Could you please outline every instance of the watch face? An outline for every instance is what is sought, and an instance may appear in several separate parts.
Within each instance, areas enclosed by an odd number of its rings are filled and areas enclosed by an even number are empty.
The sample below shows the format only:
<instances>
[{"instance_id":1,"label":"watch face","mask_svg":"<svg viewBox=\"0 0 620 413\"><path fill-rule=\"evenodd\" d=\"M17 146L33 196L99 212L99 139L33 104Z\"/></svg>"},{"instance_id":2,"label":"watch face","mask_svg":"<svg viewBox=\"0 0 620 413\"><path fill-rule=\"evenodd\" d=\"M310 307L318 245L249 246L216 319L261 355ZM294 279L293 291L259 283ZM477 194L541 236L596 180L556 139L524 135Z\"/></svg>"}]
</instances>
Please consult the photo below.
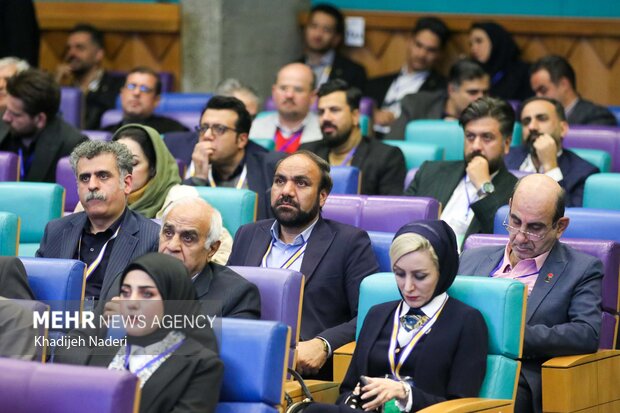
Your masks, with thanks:
<instances>
[{"instance_id":1,"label":"watch face","mask_svg":"<svg viewBox=\"0 0 620 413\"><path fill-rule=\"evenodd\" d=\"M491 182L487 182L483 184L482 188L485 193L490 193L494 192L494 186Z\"/></svg>"}]
</instances>

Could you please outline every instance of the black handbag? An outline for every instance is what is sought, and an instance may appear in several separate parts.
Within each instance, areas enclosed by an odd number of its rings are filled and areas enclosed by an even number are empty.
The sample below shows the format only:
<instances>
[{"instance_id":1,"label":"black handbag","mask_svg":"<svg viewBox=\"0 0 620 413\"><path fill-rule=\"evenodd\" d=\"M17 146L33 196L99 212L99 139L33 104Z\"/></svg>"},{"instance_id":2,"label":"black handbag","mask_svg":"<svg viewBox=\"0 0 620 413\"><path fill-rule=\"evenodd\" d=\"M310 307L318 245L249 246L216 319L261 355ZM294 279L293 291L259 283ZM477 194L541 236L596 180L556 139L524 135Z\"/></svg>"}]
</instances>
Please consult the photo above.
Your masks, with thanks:
<instances>
[{"instance_id":1,"label":"black handbag","mask_svg":"<svg viewBox=\"0 0 620 413\"><path fill-rule=\"evenodd\" d=\"M303 395L305 396L304 399L299 402L293 402L292 398L285 391L284 396L287 403L287 407L284 413L300 413L304 411L306 407L310 405L315 403L313 398L302 377L294 370L288 367L288 372L293 378L295 380L299 382Z\"/></svg>"}]
</instances>

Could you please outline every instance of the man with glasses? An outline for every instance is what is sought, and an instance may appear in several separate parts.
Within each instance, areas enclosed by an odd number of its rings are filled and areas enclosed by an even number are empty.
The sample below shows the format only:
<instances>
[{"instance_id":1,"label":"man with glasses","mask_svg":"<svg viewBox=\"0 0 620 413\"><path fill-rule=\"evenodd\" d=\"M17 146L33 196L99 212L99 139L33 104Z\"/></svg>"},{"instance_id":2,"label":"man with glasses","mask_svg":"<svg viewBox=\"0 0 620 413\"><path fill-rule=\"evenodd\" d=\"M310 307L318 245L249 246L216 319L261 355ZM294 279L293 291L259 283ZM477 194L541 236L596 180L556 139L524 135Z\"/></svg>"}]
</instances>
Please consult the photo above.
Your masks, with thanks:
<instances>
[{"instance_id":1,"label":"man with glasses","mask_svg":"<svg viewBox=\"0 0 620 413\"><path fill-rule=\"evenodd\" d=\"M123 125L131 123L138 123L143 125L152 127L162 134L172 132L189 131L185 126L173 119L167 117L153 114L160 101L161 89L161 81L158 74L152 69L147 67L136 67L129 72L124 85L120 93L123 112L123 118L120 123L109 125L103 125L102 130L114 132Z\"/></svg>"},{"instance_id":2,"label":"man with glasses","mask_svg":"<svg viewBox=\"0 0 620 413\"><path fill-rule=\"evenodd\" d=\"M543 174L533 174L519 180L510 199L510 212L503 223L510 236L507 245L476 248L465 251L461 257L458 274L514 279L526 284L528 292L522 366L516 401L515 412L542 412L541 377L541 364L551 357L595 352L598 346L601 317L601 294L602 264L598 259L577 251L558 241L569 224L569 218L564 216L565 203L563 190L555 180Z\"/></svg>"},{"instance_id":3,"label":"man with glasses","mask_svg":"<svg viewBox=\"0 0 620 413\"><path fill-rule=\"evenodd\" d=\"M196 186L227 187L250 189L258 194L258 218L270 216L269 212L270 206L265 194L271 185L277 161L282 158L283 154L267 152L264 148L248 139L251 122L251 118L245 106L241 101L234 97L214 96L208 102L201 116L200 125L196 128L199 136L193 150L185 184Z\"/></svg>"}]
</instances>

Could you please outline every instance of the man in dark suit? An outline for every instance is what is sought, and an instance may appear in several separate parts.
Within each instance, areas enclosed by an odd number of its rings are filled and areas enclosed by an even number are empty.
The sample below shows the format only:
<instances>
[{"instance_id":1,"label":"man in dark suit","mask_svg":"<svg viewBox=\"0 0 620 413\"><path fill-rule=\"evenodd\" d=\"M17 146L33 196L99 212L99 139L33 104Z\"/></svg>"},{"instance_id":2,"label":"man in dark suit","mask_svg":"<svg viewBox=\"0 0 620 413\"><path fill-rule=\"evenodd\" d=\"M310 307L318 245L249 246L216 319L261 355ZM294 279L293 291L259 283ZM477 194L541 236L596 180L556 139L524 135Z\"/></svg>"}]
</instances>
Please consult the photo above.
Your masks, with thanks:
<instances>
[{"instance_id":1,"label":"man in dark suit","mask_svg":"<svg viewBox=\"0 0 620 413\"><path fill-rule=\"evenodd\" d=\"M434 119L457 120L468 104L483 96L487 96L490 88L490 80L489 76L478 62L470 59L462 59L454 64L450 69L449 82L446 90L428 91L422 91L407 95L401 100L401 114L392 125L390 131L385 137L389 139L405 139L406 126L411 120Z\"/></svg>"},{"instance_id":2,"label":"man in dark suit","mask_svg":"<svg viewBox=\"0 0 620 413\"><path fill-rule=\"evenodd\" d=\"M581 98L576 89L576 78L574 70L565 58L555 55L550 55L542 58L533 64L530 71L530 83L537 96L551 98L560 102L564 108L568 123L572 125L600 125L617 126L617 121L614 115L605 107Z\"/></svg>"},{"instance_id":3,"label":"man in dark suit","mask_svg":"<svg viewBox=\"0 0 620 413\"><path fill-rule=\"evenodd\" d=\"M469 104L460 116L459 123L464 129L464 161L436 161L423 163L410 186L405 191L405 195L434 197L444 206L441 218L447 222L455 232L460 243L469 235L475 233L492 233L495 213L503 205L507 203L512 189L517 180L513 175L508 172L504 164L504 156L509 150L515 117L514 111L508 103L498 99L483 97Z\"/></svg>"},{"instance_id":4,"label":"man in dark suit","mask_svg":"<svg viewBox=\"0 0 620 413\"><path fill-rule=\"evenodd\" d=\"M521 109L521 123L523 127L523 145L519 147L513 147L505 158L505 163L509 169L517 169L522 171L543 173L551 177L559 183L565 191L567 207L582 207L583 193L586 179L591 175L600 172L598 168L581 158L573 152L562 147L562 141L569 128L562 105L556 100L543 97L532 97L524 102Z\"/></svg>"},{"instance_id":5,"label":"man in dark suit","mask_svg":"<svg viewBox=\"0 0 620 413\"><path fill-rule=\"evenodd\" d=\"M434 17L425 17L418 20L407 42L406 61L399 72L375 78L369 80L364 94L373 98L380 109L375 112L374 119L375 131L382 134L388 133L390 126L394 120L400 116L400 101L406 95L420 91L444 90L446 86L446 79L432 68L440 57L449 35L449 31L443 21Z\"/></svg>"},{"instance_id":6,"label":"man in dark suit","mask_svg":"<svg viewBox=\"0 0 620 413\"><path fill-rule=\"evenodd\" d=\"M328 80L337 79L343 79L350 85L364 91L367 78L365 68L354 62L337 51L344 37L345 26L344 17L340 11L331 5L322 3L316 5L311 9L304 32L304 56L297 61L310 66L314 72L317 89Z\"/></svg>"},{"instance_id":7,"label":"man in dark suit","mask_svg":"<svg viewBox=\"0 0 620 413\"><path fill-rule=\"evenodd\" d=\"M595 352L598 347L601 318L601 294L602 264L598 259L574 250L558 241L569 224L569 218L564 216L564 197L562 188L551 178L542 174L534 174L522 178L516 187L510 203L510 211L504 225L510 234L507 246L474 248L463 252L458 274L515 279L527 284L529 295L526 312L526 322L524 334L523 357L515 408L515 413L542 412L541 377L541 364L553 357Z\"/></svg>"},{"instance_id":8,"label":"man in dark suit","mask_svg":"<svg viewBox=\"0 0 620 413\"><path fill-rule=\"evenodd\" d=\"M21 169L22 181L55 182L56 164L60 158L69 155L76 145L87 139L76 129L57 116L60 103L60 88L51 75L36 69L29 69L10 78L7 83L8 96L6 109L3 114L0 126L0 150L14 152L20 154L22 162Z\"/></svg>"},{"instance_id":9,"label":"man in dark suit","mask_svg":"<svg viewBox=\"0 0 620 413\"><path fill-rule=\"evenodd\" d=\"M127 208L127 197L131 191L133 156L125 145L114 142L88 141L77 147L71 154L71 164L76 174L79 197L85 211L48 222L36 257L77 259L87 263L85 298L105 301L118 293L119 289L118 280L123 269L134 259L149 252L157 251L159 227L156 223Z\"/></svg>"},{"instance_id":10,"label":"man in dark suit","mask_svg":"<svg viewBox=\"0 0 620 413\"><path fill-rule=\"evenodd\" d=\"M361 172L361 193L369 195L402 195L402 186L406 173L404 156L399 148L385 144L373 138L363 137L359 125L359 104L361 97L361 92L356 88L350 88L346 82L338 78L322 85L318 92L319 99L318 104L319 119L323 136L323 140L304 144L300 148L306 149L320 156L333 166L348 165L358 167Z\"/></svg>"},{"instance_id":11,"label":"man in dark suit","mask_svg":"<svg viewBox=\"0 0 620 413\"><path fill-rule=\"evenodd\" d=\"M258 218L270 217L269 204L266 194L271 185L276 162L285 155L278 153L268 152L263 148L247 139L251 123L250 115L242 102L234 97L215 96L210 99L202 113L198 134L198 141L192 149L191 162L184 184L195 186L203 186L207 185L250 189L258 194ZM167 140L170 146L177 145L171 140Z\"/></svg>"},{"instance_id":12,"label":"man in dark suit","mask_svg":"<svg viewBox=\"0 0 620 413\"><path fill-rule=\"evenodd\" d=\"M159 252L177 257L183 262L191 277L197 292L198 299L202 301L202 309L206 314L224 317L259 319L261 312L260 296L258 288L240 275L225 266L210 261L220 246L219 240L222 227L221 214L201 198L183 198L170 205L164 213L159 243Z\"/></svg>"},{"instance_id":13,"label":"man in dark suit","mask_svg":"<svg viewBox=\"0 0 620 413\"><path fill-rule=\"evenodd\" d=\"M271 192L271 203L276 219L265 220L243 226L237 231L228 264L285 268L300 271L305 277L301 327L301 340L297 348L297 367L304 375L315 375L321 371L317 377L326 379L331 378L331 356L333 351L355 338L355 327L360 283L364 277L379 270L367 233L351 226L324 219L319 215L332 186L329 165L321 158L308 151L301 151L286 158L278 163Z\"/></svg>"}]
</instances>

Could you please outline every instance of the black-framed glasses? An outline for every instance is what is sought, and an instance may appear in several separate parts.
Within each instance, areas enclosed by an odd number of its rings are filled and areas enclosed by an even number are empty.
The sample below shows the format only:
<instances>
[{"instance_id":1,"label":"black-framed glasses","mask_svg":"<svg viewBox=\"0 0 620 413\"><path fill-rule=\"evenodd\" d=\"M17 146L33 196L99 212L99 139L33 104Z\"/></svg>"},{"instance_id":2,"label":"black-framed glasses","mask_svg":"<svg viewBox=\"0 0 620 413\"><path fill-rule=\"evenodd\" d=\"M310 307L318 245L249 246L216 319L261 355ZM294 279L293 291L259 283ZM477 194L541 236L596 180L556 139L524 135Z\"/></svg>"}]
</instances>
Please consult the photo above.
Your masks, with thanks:
<instances>
[{"instance_id":1,"label":"black-framed glasses","mask_svg":"<svg viewBox=\"0 0 620 413\"><path fill-rule=\"evenodd\" d=\"M550 231L556 227L557 221L552 224L550 228L546 228L546 227L536 231L524 231L517 227L513 226L509 224L509 217L507 214L502 224L509 234L514 235L521 233L530 240L538 241L544 238Z\"/></svg>"},{"instance_id":2,"label":"black-framed glasses","mask_svg":"<svg viewBox=\"0 0 620 413\"><path fill-rule=\"evenodd\" d=\"M155 90L154 89L145 85L139 85L135 83L131 83L124 85L127 90L133 91L137 89L141 92L144 93L151 93Z\"/></svg>"},{"instance_id":3,"label":"black-framed glasses","mask_svg":"<svg viewBox=\"0 0 620 413\"><path fill-rule=\"evenodd\" d=\"M213 136L217 137L221 136L230 130L238 132L235 128L231 128L227 126L215 123L216 124L209 124L205 123L195 127L195 130L201 135L205 134L210 128Z\"/></svg>"}]
</instances>

